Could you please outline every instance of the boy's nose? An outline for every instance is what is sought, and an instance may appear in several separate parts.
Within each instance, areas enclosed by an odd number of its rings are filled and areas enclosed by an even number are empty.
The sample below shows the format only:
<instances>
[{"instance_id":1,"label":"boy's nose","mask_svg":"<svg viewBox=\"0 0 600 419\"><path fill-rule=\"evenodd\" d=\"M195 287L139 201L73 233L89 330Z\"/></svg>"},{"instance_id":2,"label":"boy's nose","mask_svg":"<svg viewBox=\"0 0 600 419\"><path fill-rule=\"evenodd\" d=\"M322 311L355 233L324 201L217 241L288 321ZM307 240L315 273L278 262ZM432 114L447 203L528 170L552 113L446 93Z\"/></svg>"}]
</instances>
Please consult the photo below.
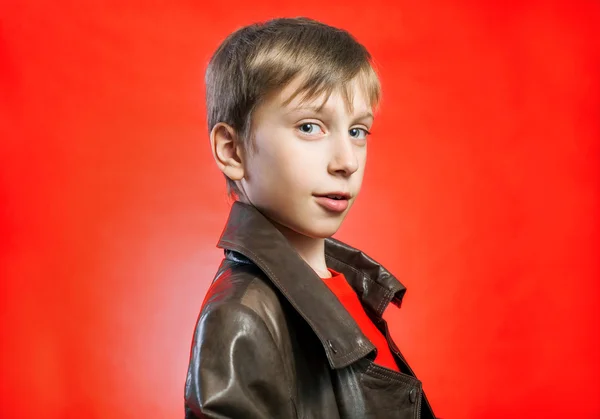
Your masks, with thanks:
<instances>
[{"instance_id":1,"label":"boy's nose","mask_svg":"<svg viewBox=\"0 0 600 419\"><path fill-rule=\"evenodd\" d=\"M358 170L359 166L358 156L356 154L355 148L347 134L344 136L339 136L332 141L332 151L328 169L331 174L341 174L345 176L349 176Z\"/></svg>"}]
</instances>

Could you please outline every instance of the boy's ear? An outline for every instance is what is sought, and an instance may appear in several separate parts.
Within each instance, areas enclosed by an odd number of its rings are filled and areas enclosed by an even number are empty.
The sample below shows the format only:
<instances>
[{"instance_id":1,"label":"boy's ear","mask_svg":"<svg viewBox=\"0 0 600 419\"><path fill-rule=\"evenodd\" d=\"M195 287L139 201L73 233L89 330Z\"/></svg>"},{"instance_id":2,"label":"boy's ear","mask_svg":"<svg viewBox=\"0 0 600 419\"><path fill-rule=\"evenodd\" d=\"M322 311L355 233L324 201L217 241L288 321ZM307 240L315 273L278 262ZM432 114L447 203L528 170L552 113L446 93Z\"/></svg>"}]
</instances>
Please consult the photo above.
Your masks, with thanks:
<instances>
[{"instance_id":1,"label":"boy's ear","mask_svg":"<svg viewBox=\"0 0 600 419\"><path fill-rule=\"evenodd\" d=\"M242 149L240 145L240 140L235 130L229 125L220 121L213 128L210 135L211 149L216 163L220 170L230 179L234 181L241 180L244 176Z\"/></svg>"}]
</instances>

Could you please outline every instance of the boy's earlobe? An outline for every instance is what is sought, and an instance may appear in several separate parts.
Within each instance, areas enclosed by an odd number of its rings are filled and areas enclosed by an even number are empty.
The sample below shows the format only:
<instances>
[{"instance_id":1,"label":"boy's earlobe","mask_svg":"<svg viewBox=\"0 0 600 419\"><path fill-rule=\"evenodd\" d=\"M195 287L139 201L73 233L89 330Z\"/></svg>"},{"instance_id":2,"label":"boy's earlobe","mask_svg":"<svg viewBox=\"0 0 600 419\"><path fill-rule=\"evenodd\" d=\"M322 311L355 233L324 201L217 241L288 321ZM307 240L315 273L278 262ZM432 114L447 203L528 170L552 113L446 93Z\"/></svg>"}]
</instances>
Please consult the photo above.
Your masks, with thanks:
<instances>
[{"instance_id":1,"label":"boy's earlobe","mask_svg":"<svg viewBox=\"0 0 600 419\"><path fill-rule=\"evenodd\" d=\"M211 149L216 163L220 170L229 178L234 181L243 179L244 174L242 150L239 138L234 128L227 124L220 122L215 125L212 130L210 135Z\"/></svg>"}]
</instances>

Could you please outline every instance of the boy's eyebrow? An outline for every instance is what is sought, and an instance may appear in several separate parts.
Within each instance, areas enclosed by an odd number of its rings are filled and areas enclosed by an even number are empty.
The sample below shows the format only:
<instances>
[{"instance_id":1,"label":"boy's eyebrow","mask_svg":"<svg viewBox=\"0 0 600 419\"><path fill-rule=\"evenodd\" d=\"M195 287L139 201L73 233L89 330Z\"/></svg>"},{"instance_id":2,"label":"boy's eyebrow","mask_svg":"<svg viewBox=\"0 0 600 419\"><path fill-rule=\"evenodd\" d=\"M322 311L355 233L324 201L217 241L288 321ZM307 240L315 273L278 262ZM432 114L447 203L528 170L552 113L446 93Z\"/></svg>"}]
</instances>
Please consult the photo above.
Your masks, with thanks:
<instances>
[{"instance_id":1,"label":"boy's eyebrow","mask_svg":"<svg viewBox=\"0 0 600 419\"><path fill-rule=\"evenodd\" d=\"M356 117L355 120L369 119L373 120L374 118L374 116L372 112L368 111L366 112L361 114Z\"/></svg>"},{"instance_id":2,"label":"boy's eyebrow","mask_svg":"<svg viewBox=\"0 0 600 419\"><path fill-rule=\"evenodd\" d=\"M313 105L299 104L299 105L292 107L286 113L286 114L290 114L299 112L304 111L309 111L317 113L323 113L324 107L325 106L317 106Z\"/></svg>"},{"instance_id":3,"label":"boy's eyebrow","mask_svg":"<svg viewBox=\"0 0 600 419\"><path fill-rule=\"evenodd\" d=\"M293 108L286 112L287 115L303 111L310 111L318 114L323 113L331 113L327 109L322 106L300 105ZM355 120L360 120L369 118L374 119L373 112L367 111L353 118Z\"/></svg>"}]
</instances>

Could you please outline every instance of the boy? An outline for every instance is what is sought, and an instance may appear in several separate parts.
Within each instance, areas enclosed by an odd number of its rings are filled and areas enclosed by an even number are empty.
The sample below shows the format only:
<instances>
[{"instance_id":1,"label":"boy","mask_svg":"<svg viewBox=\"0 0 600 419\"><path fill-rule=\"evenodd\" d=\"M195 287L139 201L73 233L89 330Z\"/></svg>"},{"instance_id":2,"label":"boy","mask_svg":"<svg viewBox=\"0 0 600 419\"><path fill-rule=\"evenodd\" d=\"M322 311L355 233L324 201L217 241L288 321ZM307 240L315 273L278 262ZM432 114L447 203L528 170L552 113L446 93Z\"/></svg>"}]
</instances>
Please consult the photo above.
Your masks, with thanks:
<instances>
[{"instance_id":1,"label":"boy","mask_svg":"<svg viewBox=\"0 0 600 419\"><path fill-rule=\"evenodd\" d=\"M374 418L435 418L419 382L391 339L382 314L390 302L399 306L406 288L383 267L358 250L331 238L340 226L360 190L366 159L367 139L381 91L368 51L346 32L309 19L279 19L246 27L230 35L213 55L206 74L208 120L213 157L226 178L230 195L237 197L218 245L226 254L203 303L194 336L185 389L185 418L332 418L355 419Z\"/></svg>"}]
</instances>

